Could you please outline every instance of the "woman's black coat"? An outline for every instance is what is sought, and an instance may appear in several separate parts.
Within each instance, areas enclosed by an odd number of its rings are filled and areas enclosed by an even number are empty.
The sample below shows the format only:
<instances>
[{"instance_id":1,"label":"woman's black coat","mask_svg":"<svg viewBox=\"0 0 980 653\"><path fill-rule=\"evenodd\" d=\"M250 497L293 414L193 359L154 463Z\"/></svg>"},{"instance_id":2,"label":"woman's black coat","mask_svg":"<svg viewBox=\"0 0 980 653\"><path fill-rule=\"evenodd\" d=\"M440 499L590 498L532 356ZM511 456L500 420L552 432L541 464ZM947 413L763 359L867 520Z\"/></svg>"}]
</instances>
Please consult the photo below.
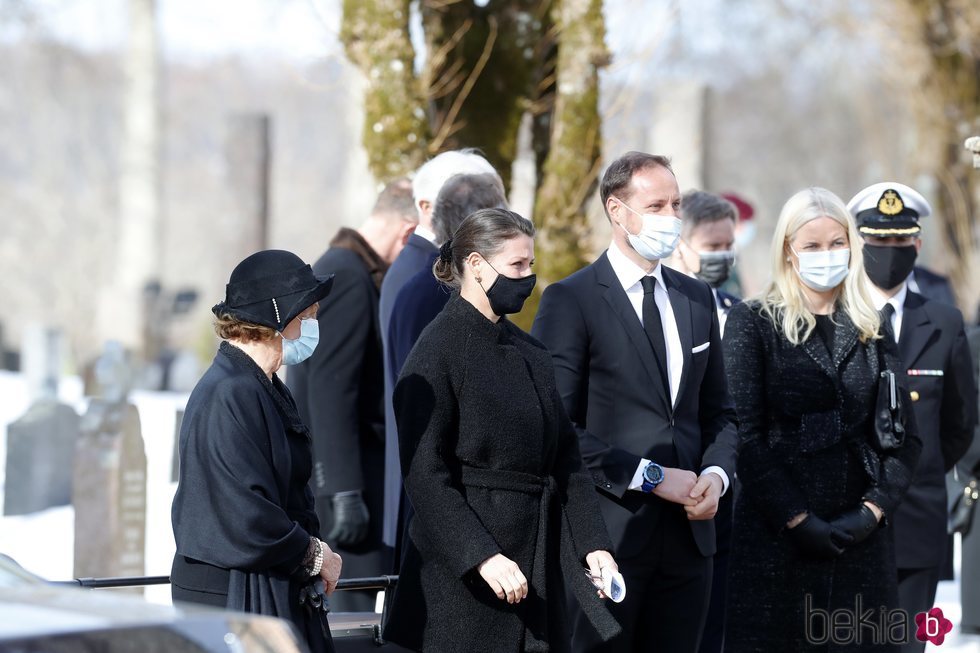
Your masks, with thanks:
<instances>
[{"instance_id":1,"label":"woman's black coat","mask_svg":"<svg viewBox=\"0 0 980 653\"><path fill-rule=\"evenodd\" d=\"M610 637L619 629L583 572L585 554L595 550L612 550L600 515L592 481L583 467L575 433L557 393L551 357L543 346L504 318L494 324L456 293L435 320L425 329L403 368L394 396L405 488L415 510L385 638L403 646L424 651L530 651L567 650L570 632L565 619L564 585L570 588L599 631ZM497 598L476 570L479 564L499 552L515 561L529 581L529 597L513 606Z\"/></svg>"},{"instance_id":2,"label":"woman's black coat","mask_svg":"<svg viewBox=\"0 0 980 653\"><path fill-rule=\"evenodd\" d=\"M212 364L192 392L187 404L179 438L179 481L171 511L177 554L230 571L227 608L288 618L310 639L307 611L299 609L299 590L308 579L300 568L318 524L309 482L312 456L309 432L302 423L287 389L274 374L271 381L245 352L223 341ZM322 635L314 631L310 646L320 651Z\"/></svg>"},{"instance_id":3,"label":"woman's black coat","mask_svg":"<svg viewBox=\"0 0 980 653\"><path fill-rule=\"evenodd\" d=\"M892 455L879 454L872 446L874 408L881 365L900 370L895 344L889 337L862 343L856 328L842 309L837 311L832 345L829 349L815 329L801 345L793 346L754 301L736 306L728 316L725 340L725 364L738 415L740 446L737 471L743 489L736 504L730 571L726 648L731 653L812 650L807 641L807 608L831 612L840 608L854 612L856 600L878 620L880 607L897 608L897 585L892 531L886 524L909 484L921 447L911 416L906 445ZM816 560L801 553L787 537L785 524L798 514L807 511L829 521L867 499L883 509L886 523L862 543L848 548L835 560ZM863 647L854 641L842 646L811 647L816 650L891 650L874 644L865 628ZM820 641L822 633L811 630L811 639ZM819 618L808 625L821 626Z\"/></svg>"}]
</instances>

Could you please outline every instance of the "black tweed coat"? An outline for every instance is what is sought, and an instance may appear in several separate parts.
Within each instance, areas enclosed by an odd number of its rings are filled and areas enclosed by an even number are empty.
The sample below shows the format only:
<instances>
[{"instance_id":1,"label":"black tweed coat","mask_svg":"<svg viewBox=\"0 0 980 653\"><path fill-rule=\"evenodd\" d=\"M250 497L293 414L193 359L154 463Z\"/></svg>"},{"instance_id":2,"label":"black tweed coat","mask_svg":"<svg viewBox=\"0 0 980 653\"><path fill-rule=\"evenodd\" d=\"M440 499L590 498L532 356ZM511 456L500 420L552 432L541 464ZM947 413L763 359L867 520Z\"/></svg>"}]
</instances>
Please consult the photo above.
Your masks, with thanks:
<instances>
[{"instance_id":1,"label":"black tweed coat","mask_svg":"<svg viewBox=\"0 0 980 653\"><path fill-rule=\"evenodd\" d=\"M609 638L619 629L583 572L585 554L595 550L611 550L590 475L584 470L575 433L557 393L551 357L545 348L507 320L492 323L456 293L445 308L423 332L406 362L393 395L405 488L415 510L385 638L410 649L442 652L567 651L570 633L565 618L565 586L572 591L595 626ZM517 562L530 584L529 597L516 606L497 599L475 568L498 552Z\"/></svg>"},{"instance_id":2,"label":"black tweed coat","mask_svg":"<svg viewBox=\"0 0 980 653\"><path fill-rule=\"evenodd\" d=\"M856 600L878 620L880 608L897 608L897 587L892 529L886 524L909 485L921 448L913 418L905 446L892 455L879 454L871 447L878 374L883 365L898 371L897 350L890 338L861 343L857 329L841 309L834 314L836 325L830 350L815 330L803 344L793 346L774 323L761 312L758 301L737 305L729 314L724 343L726 368L739 419L739 454L737 472L743 488L736 505L730 571L726 649L729 653L818 650L827 651L892 650L886 646L875 646L865 631L862 645L854 641L816 646L807 640L808 617L815 610L855 609ZM785 523L804 510L828 520L859 505L866 498L882 508L886 517L885 526L835 560L813 560L799 551L785 534ZM823 632L810 632L812 641L822 641Z\"/></svg>"}]
</instances>

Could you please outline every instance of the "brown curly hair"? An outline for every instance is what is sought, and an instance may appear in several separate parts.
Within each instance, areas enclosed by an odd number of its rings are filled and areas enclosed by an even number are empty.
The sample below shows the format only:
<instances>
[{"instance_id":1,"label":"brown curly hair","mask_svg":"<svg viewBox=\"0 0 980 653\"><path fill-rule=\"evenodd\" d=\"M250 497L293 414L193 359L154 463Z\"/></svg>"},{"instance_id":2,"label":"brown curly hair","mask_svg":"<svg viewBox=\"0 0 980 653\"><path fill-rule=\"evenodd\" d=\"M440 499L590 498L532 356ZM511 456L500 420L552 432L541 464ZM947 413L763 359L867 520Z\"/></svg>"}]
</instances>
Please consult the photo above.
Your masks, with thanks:
<instances>
[{"instance_id":1,"label":"brown curly hair","mask_svg":"<svg viewBox=\"0 0 980 653\"><path fill-rule=\"evenodd\" d=\"M276 337L276 331L268 327L242 321L227 313L222 313L215 318L214 327L216 334L223 339L232 339L245 342L262 341L268 341Z\"/></svg>"}]
</instances>

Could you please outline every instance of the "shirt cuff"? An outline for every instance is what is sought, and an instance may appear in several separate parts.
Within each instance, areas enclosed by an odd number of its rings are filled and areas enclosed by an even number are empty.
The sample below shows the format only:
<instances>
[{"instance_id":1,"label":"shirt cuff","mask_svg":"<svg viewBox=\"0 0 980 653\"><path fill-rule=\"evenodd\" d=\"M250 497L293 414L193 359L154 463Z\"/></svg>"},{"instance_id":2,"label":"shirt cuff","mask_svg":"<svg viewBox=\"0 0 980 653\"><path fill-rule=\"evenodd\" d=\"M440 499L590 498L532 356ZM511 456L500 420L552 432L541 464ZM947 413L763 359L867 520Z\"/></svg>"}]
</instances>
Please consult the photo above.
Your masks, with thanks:
<instances>
[{"instance_id":1,"label":"shirt cuff","mask_svg":"<svg viewBox=\"0 0 980 653\"><path fill-rule=\"evenodd\" d=\"M730 482L727 473L719 466L709 466L703 470L701 474L702 476L710 472L716 473L721 479L723 483L723 489L721 495L723 496L728 490Z\"/></svg>"},{"instance_id":2,"label":"shirt cuff","mask_svg":"<svg viewBox=\"0 0 980 653\"><path fill-rule=\"evenodd\" d=\"M628 487L628 490L642 491L643 477L643 473L646 467L651 461L644 458L640 462L636 470Z\"/></svg>"}]
</instances>

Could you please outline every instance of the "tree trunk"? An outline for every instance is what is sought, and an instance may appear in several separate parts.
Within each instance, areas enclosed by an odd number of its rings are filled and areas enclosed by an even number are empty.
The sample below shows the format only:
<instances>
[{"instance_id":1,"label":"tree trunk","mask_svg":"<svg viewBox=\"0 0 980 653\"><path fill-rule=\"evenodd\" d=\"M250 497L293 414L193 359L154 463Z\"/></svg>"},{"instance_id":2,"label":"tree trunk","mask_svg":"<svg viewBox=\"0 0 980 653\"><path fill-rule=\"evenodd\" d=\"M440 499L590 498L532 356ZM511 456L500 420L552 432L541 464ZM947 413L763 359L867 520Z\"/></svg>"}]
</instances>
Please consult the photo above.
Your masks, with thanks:
<instances>
[{"instance_id":1,"label":"tree trunk","mask_svg":"<svg viewBox=\"0 0 980 653\"><path fill-rule=\"evenodd\" d=\"M554 114L552 120L550 142L535 206L535 221L539 229L537 244L538 273L546 281L557 281L589 263L589 228L585 205L595 189L600 166L601 135L598 102L598 71L609 59L604 43L604 25L600 0L560 0L555 4L553 17L558 30L558 46Z\"/></svg>"},{"instance_id":2,"label":"tree trunk","mask_svg":"<svg viewBox=\"0 0 980 653\"><path fill-rule=\"evenodd\" d=\"M363 143L368 155L369 166L377 181L384 182L411 173L425 161L429 139L429 126L424 107L424 95L414 71L414 51L409 34L409 16L410 0L344 0L341 36L348 57L365 75Z\"/></svg>"},{"instance_id":3,"label":"tree trunk","mask_svg":"<svg viewBox=\"0 0 980 653\"><path fill-rule=\"evenodd\" d=\"M433 134L432 153L463 147L478 147L500 174L506 189L510 188L511 167L517 153L517 137L522 115L534 97L535 72L540 65L542 30L547 28L550 0L527 0L495 1L481 8L471 1L447 2L443 0L422 0L422 11L428 55L422 83L427 90Z\"/></svg>"},{"instance_id":4,"label":"tree trunk","mask_svg":"<svg viewBox=\"0 0 980 653\"><path fill-rule=\"evenodd\" d=\"M119 341L142 357L152 356L154 352L145 351L147 326L144 311L144 288L152 281L158 281L160 272L159 161L159 98L158 87L159 71L155 0L129 0L127 57L125 63L124 128L121 150L121 171L119 183L119 226L114 274L100 300L98 333L106 339Z\"/></svg>"},{"instance_id":5,"label":"tree trunk","mask_svg":"<svg viewBox=\"0 0 980 653\"><path fill-rule=\"evenodd\" d=\"M980 210L980 173L972 169L972 158L963 146L964 139L980 131L980 5L974 0L909 0L921 31L918 36L930 56L930 73L925 82L927 88L918 109L925 139L934 138L940 143L939 156L934 173L940 183L935 217L941 225L950 258L948 270L960 305L968 322L975 318L980 298L980 230L976 213Z\"/></svg>"}]
</instances>

